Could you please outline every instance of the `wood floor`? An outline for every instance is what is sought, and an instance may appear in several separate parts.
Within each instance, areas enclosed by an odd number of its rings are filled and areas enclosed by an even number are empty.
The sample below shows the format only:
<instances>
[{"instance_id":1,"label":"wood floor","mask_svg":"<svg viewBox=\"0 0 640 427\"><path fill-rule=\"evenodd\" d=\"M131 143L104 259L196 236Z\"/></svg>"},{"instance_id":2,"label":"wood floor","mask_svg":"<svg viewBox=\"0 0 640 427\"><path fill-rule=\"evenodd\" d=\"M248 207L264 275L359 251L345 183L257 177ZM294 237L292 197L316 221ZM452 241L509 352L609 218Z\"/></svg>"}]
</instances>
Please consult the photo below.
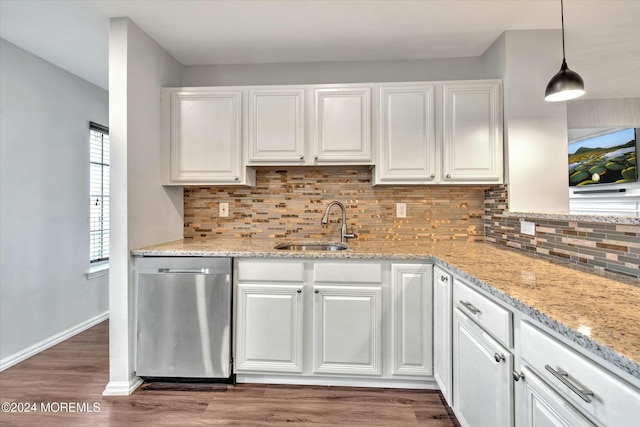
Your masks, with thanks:
<instances>
[{"instance_id":1,"label":"wood floor","mask_svg":"<svg viewBox=\"0 0 640 427\"><path fill-rule=\"evenodd\" d=\"M103 397L102 393L108 381L108 321L103 323L0 373L0 400L3 410L0 414L0 425L15 426L147 426L233 425L246 426L298 424L320 426L332 425L389 426L459 426L450 409L444 404L439 392L429 391L333 387L260 385L240 384L234 387L217 385L181 386L156 383L144 384L129 397ZM5 412L12 409L32 412Z\"/></svg>"}]
</instances>

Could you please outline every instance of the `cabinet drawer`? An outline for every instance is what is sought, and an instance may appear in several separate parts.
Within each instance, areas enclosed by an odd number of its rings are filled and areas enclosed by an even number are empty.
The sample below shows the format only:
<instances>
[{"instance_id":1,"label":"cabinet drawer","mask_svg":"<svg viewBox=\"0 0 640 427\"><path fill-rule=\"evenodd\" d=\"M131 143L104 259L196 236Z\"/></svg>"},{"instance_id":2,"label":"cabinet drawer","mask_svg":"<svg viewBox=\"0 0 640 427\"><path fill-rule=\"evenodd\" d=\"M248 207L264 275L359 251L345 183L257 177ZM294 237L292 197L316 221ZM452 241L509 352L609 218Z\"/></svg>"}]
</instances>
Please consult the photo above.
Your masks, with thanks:
<instances>
[{"instance_id":1,"label":"cabinet drawer","mask_svg":"<svg viewBox=\"0 0 640 427\"><path fill-rule=\"evenodd\" d=\"M355 263L351 262L345 263L320 263L316 262L314 265L314 281L317 282L342 284L349 283L382 283L382 265L379 263Z\"/></svg>"},{"instance_id":2,"label":"cabinet drawer","mask_svg":"<svg viewBox=\"0 0 640 427\"><path fill-rule=\"evenodd\" d=\"M593 362L556 339L527 322L521 322L521 343L522 351L521 356L536 372L544 381L553 386L555 390L577 407L607 426L627 426L636 425L640 416L640 391L615 376ZM577 392L583 393L584 400ZM583 392L586 390L594 394Z\"/></svg>"},{"instance_id":3,"label":"cabinet drawer","mask_svg":"<svg viewBox=\"0 0 640 427\"><path fill-rule=\"evenodd\" d=\"M458 279L454 279L453 294L455 304L460 310L473 319L501 342L509 347L512 347L512 313L479 293L471 289Z\"/></svg>"},{"instance_id":4,"label":"cabinet drawer","mask_svg":"<svg viewBox=\"0 0 640 427\"><path fill-rule=\"evenodd\" d=\"M304 279L304 263L299 261L284 261L262 260L240 260L237 264L238 269L237 274L239 282L257 281L262 282L267 281L290 282L302 282Z\"/></svg>"}]
</instances>

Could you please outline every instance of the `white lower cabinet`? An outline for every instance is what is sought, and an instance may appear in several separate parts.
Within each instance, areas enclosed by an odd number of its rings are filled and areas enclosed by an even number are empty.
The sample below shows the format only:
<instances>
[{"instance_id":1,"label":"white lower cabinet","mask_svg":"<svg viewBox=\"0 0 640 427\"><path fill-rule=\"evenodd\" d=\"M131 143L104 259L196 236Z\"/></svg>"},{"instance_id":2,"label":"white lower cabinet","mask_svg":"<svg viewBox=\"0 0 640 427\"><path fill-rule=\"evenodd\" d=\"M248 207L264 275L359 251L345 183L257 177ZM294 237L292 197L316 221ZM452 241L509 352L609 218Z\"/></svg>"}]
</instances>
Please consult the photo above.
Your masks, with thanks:
<instances>
[{"instance_id":1,"label":"white lower cabinet","mask_svg":"<svg viewBox=\"0 0 640 427\"><path fill-rule=\"evenodd\" d=\"M235 371L243 381L252 381L336 385L365 385L416 388L433 388L432 266L424 263L364 261L360 260L294 260L242 259L235 262Z\"/></svg>"},{"instance_id":2,"label":"white lower cabinet","mask_svg":"<svg viewBox=\"0 0 640 427\"><path fill-rule=\"evenodd\" d=\"M576 423L568 425L599 425L621 427L634 427L640 424L640 389L623 380L563 342L535 325L531 320L521 321L520 330L520 344L525 386L528 392L531 383L535 385L544 385L552 397L546 400L547 406L555 410L553 415L580 414L590 423ZM536 415L527 398L519 401L519 408L526 413L526 422ZM533 425L567 425L565 424L545 424L537 422Z\"/></svg>"},{"instance_id":3,"label":"white lower cabinet","mask_svg":"<svg viewBox=\"0 0 640 427\"><path fill-rule=\"evenodd\" d=\"M462 426L472 427L477 426L513 426L513 392L512 381L513 357L507 350L457 308L453 309L453 407L456 415Z\"/></svg>"},{"instance_id":4,"label":"white lower cabinet","mask_svg":"<svg viewBox=\"0 0 640 427\"><path fill-rule=\"evenodd\" d=\"M519 381L522 388L522 396L517 408L520 425L524 427L592 427L596 426L585 417L532 372L526 365L521 368L522 377Z\"/></svg>"},{"instance_id":5,"label":"white lower cabinet","mask_svg":"<svg viewBox=\"0 0 640 427\"><path fill-rule=\"evenodd\" d=\"M469 427L499 426L534 427L589 427L596 426L635 427L640 425L640 382L611 366L605 361L572 342L569 339L496 298L478 286L469 285L437 265L434 269L434 288L435 350L434 377L462 426ZM453 355L451 385L447 384L447 350ZM448 310L453 310L452 326L447 330ZM452 345L448 348L447 341L452 337ZM447 399L447 390L453 395ZM452 281L454 286L447 286Z\"/></svg>"},{"instance_id":6,"label":"white lower cabinet","mask_svg":"<svg viewBox=\"0 0 640 427\"><path fill-rule=\"evenodd\" d=\"M237 291L237 303L238 313L242 313L237 319L238 335L239 339L236 344L236 371L252 370L272 372L302 373L302 352L303 336L302 323L303 309L302 286L294 285L278 285L260 284L253 285L239 284Z\"/></svg>"},{"instance_id":7,"label":"white lower cabinet","mask_svg":"<svg viewBox=\"0 0 640 427\"><path fill-rule=\"evenodd\" d=\"M391 268L391 303L392 371L393 375L407 375L421 377L433 377L433 337L432 308L433 304L432 265L416 264L393 264Z\"/></svg>"},{"instance_id":8,"label":"white lower cabinet","mask_svg":"<svg viewBox=\"0 0 640 427\"><path fill-rule=\"evenodd\" d=\"M451 274L436 265L433 270L434 296L434 378L440 389L447 403L452 407L452 279Z\"/></svg>"},{"instance_id":9,"label":"white lower cabinet","mask_svg":"<svg viewBox=\"0 0 640 427\"><path fill-rule=\"evenodd\" d=\"M314 300L313 304L314 318L313 328L314 338L314 373L348 374L359 375L381 375L382 371L382 332L382 290L381 286L371 287L345 286L314 286Z\"/></svg>"}]
</instances>

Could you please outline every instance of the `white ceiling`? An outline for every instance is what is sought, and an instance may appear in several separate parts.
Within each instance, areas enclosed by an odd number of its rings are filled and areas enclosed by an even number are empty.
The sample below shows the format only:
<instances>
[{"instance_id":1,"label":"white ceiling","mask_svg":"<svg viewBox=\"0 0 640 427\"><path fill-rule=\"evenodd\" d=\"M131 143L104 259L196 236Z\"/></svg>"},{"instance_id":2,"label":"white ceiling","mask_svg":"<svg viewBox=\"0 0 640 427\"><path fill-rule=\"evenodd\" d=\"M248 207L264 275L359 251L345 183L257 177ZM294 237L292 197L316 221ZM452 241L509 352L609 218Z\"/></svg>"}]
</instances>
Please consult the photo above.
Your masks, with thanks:
<instances>
[{"instance_id":1,"label":"white ceiling","mask_svg":"<svg viewBox=\"0 0 640 427\"><path fill-rule=\"evenodd\" d=\"M504 30L560 29L560 0L554 0L246 0L0 0L0 37L9 41L105 89L108 85L108 30L110 17L128 16L184 65L423 59L480 56ZM640 97L640 0L565 0L567 64L584 77L588 98ZM561 45L556 52L559 68L561 60Z\"/></svg>"}]
</instances>

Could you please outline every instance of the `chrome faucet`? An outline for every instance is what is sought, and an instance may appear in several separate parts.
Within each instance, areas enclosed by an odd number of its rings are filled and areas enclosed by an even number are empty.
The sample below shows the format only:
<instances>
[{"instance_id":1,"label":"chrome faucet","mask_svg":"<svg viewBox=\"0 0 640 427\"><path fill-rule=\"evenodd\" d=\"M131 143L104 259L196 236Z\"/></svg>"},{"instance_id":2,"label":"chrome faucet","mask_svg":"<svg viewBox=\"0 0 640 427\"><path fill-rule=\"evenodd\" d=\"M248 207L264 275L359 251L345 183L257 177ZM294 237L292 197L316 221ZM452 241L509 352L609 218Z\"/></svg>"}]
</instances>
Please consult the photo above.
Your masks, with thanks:
<instances>
[{"instance_id":1,"label":"chrome faucet","mask_svg":"<svg viewBox=\"0 0 640 427\"><path fill-rule=\"evenodd\" d=\"M346 216L346 211L345 207L341 202L337 201L333 201L328 204L324 214L321 220L321 224L328 224L328 215L330 210L332 206L336 205L340 207L342 211L341 241L342 243L346 243L346 238L354 238L357 236L353 233L347 233Z\"/></svg>"}]
</instances>

